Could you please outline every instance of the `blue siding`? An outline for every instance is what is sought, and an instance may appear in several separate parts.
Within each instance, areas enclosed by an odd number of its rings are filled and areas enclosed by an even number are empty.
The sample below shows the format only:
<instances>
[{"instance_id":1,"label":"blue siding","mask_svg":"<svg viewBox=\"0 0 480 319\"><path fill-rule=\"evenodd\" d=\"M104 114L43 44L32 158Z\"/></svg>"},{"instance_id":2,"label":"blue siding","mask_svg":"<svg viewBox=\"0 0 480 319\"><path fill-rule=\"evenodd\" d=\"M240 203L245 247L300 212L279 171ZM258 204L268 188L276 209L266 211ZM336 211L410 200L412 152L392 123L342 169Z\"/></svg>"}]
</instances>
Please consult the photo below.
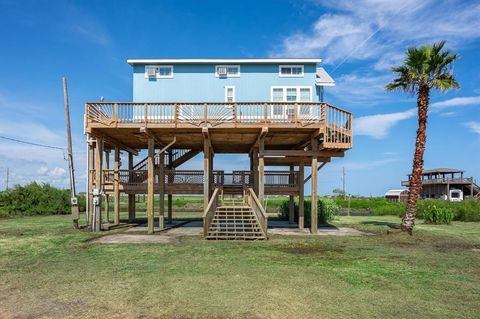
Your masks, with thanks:
<instances>
[{"instance_id":1,"label":"blue siding","mask_svg":"<svg viewBox=\"0 0 480 319\"><path fill-rule=\"evenodd\" d=\"M304 64L304 78L279 77L279 64L240 64L240 77L219 78L215 76L215 64L179 64L174 66L174 77L166 79L151 79L145 78L145 65L135 65L133 69L133 102L225 102L225 86L235 86L235 97L237 102L270 101L271 86L310 86L312 89L313 101L319 101L318 91L315 87L316 64Z\"/></svg>"}]
</instances>

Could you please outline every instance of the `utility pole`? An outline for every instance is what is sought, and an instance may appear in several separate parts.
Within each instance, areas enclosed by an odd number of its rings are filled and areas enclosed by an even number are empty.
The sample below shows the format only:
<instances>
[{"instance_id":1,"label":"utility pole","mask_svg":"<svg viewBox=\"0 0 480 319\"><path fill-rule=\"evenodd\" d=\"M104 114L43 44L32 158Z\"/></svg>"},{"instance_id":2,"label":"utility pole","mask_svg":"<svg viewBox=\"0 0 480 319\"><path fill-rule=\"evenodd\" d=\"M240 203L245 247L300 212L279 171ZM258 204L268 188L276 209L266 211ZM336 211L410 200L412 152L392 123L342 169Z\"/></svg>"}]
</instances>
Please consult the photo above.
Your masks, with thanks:
<instances>
[{"instance_id":1,"label":"utility pole","mask_svg":"<svg viewBox=\"0 0 480 319\"><path fill-rule=\"evenodd\" d=\"M6 189L8 192L9 186L9 167L7 167L6 172Z\"/></svg>"},{"instance_id":2,"label":"utility pole","mask_svg":"<svg viewBox=\"0 0 480 319\"><path fill-rule=\"evenodd\" d=\"M71 134L70 119L69 106L67 86L67 79L63 76L63 85L64 101L66 121L66 131L67 143L68 157L70 178L71 200L71 207L72 219L74 227L77 228L79 227L78 223L79 217L79 209L76 194L75 184L74 169L73 156Z\"/></svg>"},{"instance_id":3,"label":"utility pole","mask_svg":"<svg viewBox=\"0 0 480 319\"><path fill-rule=\"evenodd\" d=\"M342 177L343 189L342 187L344 200L346 199L346 180L345 167L343 167L343 172Z\"/></svg>"}]
</instances>

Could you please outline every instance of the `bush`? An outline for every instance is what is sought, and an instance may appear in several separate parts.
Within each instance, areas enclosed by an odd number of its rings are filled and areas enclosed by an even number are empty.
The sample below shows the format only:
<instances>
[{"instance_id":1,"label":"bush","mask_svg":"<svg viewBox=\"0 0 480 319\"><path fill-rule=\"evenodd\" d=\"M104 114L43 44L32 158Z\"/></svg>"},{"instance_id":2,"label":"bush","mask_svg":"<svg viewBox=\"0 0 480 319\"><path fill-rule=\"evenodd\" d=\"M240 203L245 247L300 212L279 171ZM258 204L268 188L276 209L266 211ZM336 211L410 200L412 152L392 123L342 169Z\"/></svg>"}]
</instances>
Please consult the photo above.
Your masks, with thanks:
<instances>
[{"instance_id":1,"label":"bush","mask_svg":"<svg viewBox=\"0 0 480 319\"><path fill-rule=\"evenodd\" d=\"M318 220L319 224L323 224L327 223L331 221L338 215L339 211L339 207L333 199L327 198L320 198L318 201L318 207L317 212ZM289 220L289 201L285 201L280 204L279 210L279 218L282 220ZM311 201L304 201L304 219L305 225L310 225L311 221ZM298 208L298 204L296 201L294 204L294 221L298 223L298 217L299 213Z\"/></svg>"},{"instance_id":2,"label":"bush","mask_svg":"<svg viewBox=\"0 0 480 319\"><path fill-rule=\"evenodd\" d=\"M365 198L367 197L354 197L350 199L350 208L353 210L369 210L371 215L375 215L380 216L387 215L402 216L404 213L406 207L405 203L397 202L390 202L383 198L379 197ZM342 208L348 208L348 199L346 200L341 197L335 197L335 203Z\"/></svg>"},{"instance_id":3,"label":"bush","mask_svg":"<svg viewBox=\"0 0 480 319\"><path fill-rule=\"evenodd\" d=\"M421 218L425 218L425 214L429 214L428 210L430 206L434 205L438 208L447 209L451 210L453 214L453 220L455 221L476 222L480 221L480 201L472 199L465 200L460 202L453 202L437 199L427 199L425 200L420 200L418 204L417 217Z\"/></svg>"},{"instance_id":4,"label":"bush","mask_svg":"<svg viewBox=\"0 0 480 319\"><path fill-rule=\"evenodd\" d=\"M438 224L450 224L453 219L454 215L453 210L448 207L439 207L434 203L428 203L423 211L423 216L425 223Z\"/></svg>"},{"instance_id":5,"label":"bush","mask_svg":"<svg viewBox=\"0 0 480 319\"><path fill-rule=\"evenodd\" d=\"M67 214L70 213L70 192L67 190L62 190L54 187L48 184L43 184L41 185L34 182L25 186L17 185L12 189L0 193L0 214L4 216L25 215Z\"/></svg>"}]
</instances>

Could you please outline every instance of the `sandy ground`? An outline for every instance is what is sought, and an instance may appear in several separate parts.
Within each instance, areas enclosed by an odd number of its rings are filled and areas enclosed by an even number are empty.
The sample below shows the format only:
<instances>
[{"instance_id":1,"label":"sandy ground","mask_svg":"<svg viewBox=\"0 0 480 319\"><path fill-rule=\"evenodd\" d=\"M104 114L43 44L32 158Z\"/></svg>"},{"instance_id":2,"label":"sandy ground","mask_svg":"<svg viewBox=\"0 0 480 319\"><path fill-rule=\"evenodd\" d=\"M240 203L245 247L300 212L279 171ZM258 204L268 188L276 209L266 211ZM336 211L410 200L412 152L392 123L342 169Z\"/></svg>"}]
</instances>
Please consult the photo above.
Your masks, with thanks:
<instances>
[{"instance_id":1,"label":"sandy ground","mask_svg":"<svg viewBox=\"0 0 480 319\"><path fill-rule=\"evenodd\" d=\"M153 243L162 244L175 243L179 241L179 237L188 236L201 236L203 231L201 221L195 221L182 224L174 221L172 224L166 224L167 229L163 231L158 231L151 235L146 234L147 230L146 226L142 225L128 229L123 232L104 236L96 240L96 242L106 244L129 243ZM288 222L276 221L271 221L269 224L269 235L294 236L307 236L311 235L309 229L299 230L297 224L289 224ZM320 226L317 235L320 236L353 236L372 235L352 228L327 226Z\"/></svg>"}]
</instances>

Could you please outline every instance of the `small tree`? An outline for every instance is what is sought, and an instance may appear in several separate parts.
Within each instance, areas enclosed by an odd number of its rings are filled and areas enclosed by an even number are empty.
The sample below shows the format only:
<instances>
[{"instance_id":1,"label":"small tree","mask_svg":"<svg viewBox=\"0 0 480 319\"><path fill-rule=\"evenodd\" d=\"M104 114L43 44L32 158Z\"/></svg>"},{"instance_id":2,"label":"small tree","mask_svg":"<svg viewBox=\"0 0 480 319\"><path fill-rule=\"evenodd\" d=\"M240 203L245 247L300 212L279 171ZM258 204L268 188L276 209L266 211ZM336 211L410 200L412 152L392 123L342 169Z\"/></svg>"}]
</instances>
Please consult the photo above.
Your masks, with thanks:
<instances>
[{"instance_id":1,"label":"small tree","mask_svg":"<svg viewBox=\"0 0 480 319\"><path fill-rule=\"evenodd\" d=\"M450 89L460 87L453 76L452 67L452 63L459 57L458 54L453 54L448 50L443 50L446 41L444 41L431 45L422 46L418 48L408 48L403 65L392 68L392 72L396 73L398 77L385 87L387 91L397 90L401 90L411 94L417 94L418 125L411 177L409 183L409 191L406 210L402 220L401 229L407 232L411 235L415 224L418 198L422 187L421 175L423 171L423 159L426 141L426 130L430 92L433 88L442 91L446 91Z\"/></svg>"}]
</instances>

